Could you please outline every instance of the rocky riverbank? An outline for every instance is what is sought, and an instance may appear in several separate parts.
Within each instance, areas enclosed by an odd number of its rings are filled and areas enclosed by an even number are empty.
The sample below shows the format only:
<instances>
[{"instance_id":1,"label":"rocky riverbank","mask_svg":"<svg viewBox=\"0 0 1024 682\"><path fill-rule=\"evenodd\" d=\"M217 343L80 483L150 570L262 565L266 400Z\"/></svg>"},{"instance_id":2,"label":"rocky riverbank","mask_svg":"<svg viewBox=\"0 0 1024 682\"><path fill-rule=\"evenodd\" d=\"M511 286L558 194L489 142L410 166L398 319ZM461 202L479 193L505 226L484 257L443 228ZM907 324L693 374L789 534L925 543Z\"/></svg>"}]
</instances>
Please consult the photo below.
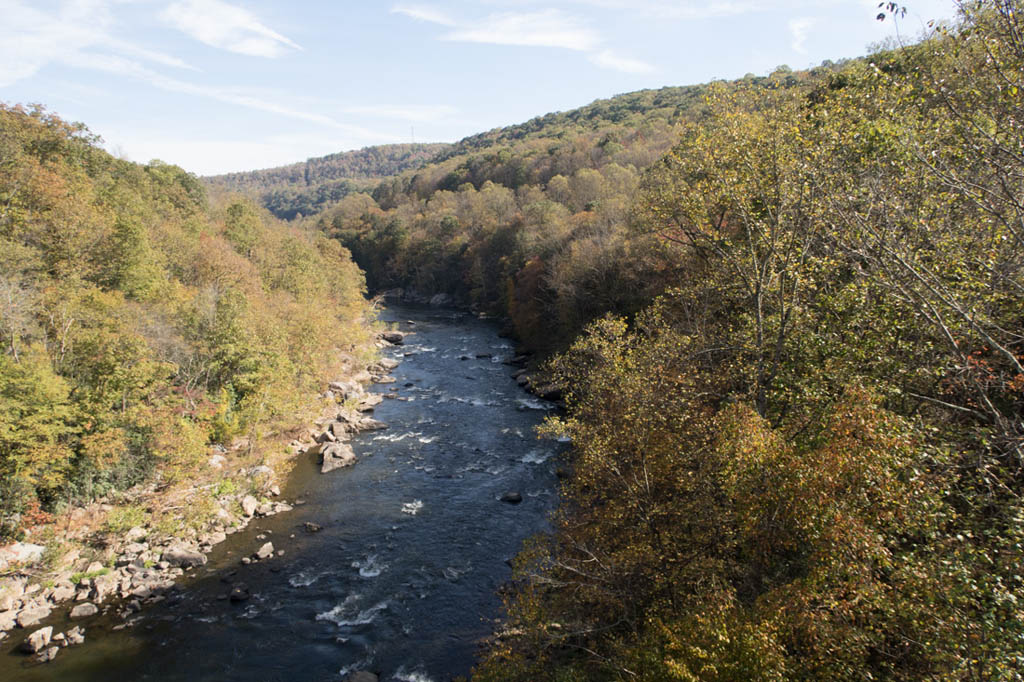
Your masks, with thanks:
<instances>
[{"instance_id":1,"label":"rocky riverbank","mask_svg":"<svg viewBox=\"0 0 1024 682\"><path fill-rule=\"evenodd\" d=\"M131 490L116 504L102 502L74 510L47 527L35 529L29 541L0 548L0 647L16 648L42 664L53 660L62 648L83 643L87 629L97 622L116 630L132 626L137 613L150 604L163 601L191 571L208 563L208 554L229 536L247 527L255 519L290 511L294 506L281 499L279 481L298 456L319 456L323 473L356 463L348 440L358 432L388 428L369 415L384 398L365 389L368 384L394 381L388 375L399 363L387 358L330 383L321 397L324 408L308 427L293 431L291 442L257 443L242 438L228 447L213 446L202 479L169 491L153 484ZM280 554L269 541L241 559L245 563L266 560ZM378 348L402 343L405 334L383 331L378 337ZM161 509L163 516L149 515L128 526L142 509ZM53 537L46 545L30 541L36 537ZM246 595L232 591L230 598L242 600Z\"/></svg>"}]
</instances>

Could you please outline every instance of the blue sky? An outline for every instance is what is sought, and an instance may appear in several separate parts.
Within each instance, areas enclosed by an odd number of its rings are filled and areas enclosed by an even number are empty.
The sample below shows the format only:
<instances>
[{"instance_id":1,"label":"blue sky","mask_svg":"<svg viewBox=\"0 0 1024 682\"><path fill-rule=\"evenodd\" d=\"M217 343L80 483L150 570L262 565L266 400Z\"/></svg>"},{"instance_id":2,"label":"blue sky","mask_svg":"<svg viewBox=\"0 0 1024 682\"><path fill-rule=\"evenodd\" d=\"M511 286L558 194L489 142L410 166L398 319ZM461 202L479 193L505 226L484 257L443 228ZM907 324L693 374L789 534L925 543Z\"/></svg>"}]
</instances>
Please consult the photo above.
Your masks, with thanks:
<instances>
[{"instance_id":1,"label":"blue sky","mask_svg":"<svg viewBox=\"0 0 1024 682\"><path fill-rule=\"evenodd\" d=\"M865 53L869 44L893 35L894 23L874 21L878 0L425 0L421 1L290 0L0 0L0 102L41 103L64 118L85 122L115 153L142 163L156 157L202 174L270 167L343 150L391 142L453 141L468 135L629 91L767 73L782 63L798 68ZM952 16L951 0L906 0L909 10L899 29L904 36L917 36L928 19Z\"/></svg>"}]
</instances>

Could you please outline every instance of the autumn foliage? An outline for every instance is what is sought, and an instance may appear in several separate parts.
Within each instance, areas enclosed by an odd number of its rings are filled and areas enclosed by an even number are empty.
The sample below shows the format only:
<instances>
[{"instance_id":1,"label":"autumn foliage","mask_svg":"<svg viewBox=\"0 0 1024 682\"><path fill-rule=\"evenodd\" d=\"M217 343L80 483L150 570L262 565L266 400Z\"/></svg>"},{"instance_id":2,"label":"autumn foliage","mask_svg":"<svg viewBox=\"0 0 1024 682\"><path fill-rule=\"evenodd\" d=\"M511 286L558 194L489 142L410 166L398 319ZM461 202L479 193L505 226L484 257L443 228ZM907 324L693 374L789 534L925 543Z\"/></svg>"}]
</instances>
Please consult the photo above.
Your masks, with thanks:
<instances>
[{"instance_id":1,"label":"autumn foliage","mask_svg":"<svg viewBox=\"0 0 1024 682\"><path fill-rule=\"evenodd\" d=\"M323 236L286 227L246 200L223 199L211 206L202 183L182 169L156 161L144 166L111 158L83 126L66 122L42 109L0 106L0 537L15 535L42 510L51 511L157 477L172 477L201 461L209 443L270 428L338 367L338 348L362 338L363 276L340 244Z\"/></svg>"},{"instance_id":2,"label":"autumn foliage","mask_svg":"<svg viewBox=\"0 0 1024 682\"><path fill-rule=\"evenodd\" d=\"M518 559L509 604L509 630L494 641L476 675L483 680L668 680L915 679L1018 680L1024 667L1024 533L1021 366L1024 353L1023 52L1018 2L960 3L958 21L916 45L884 51L808 82L753 88L741 83L709 87L706 118L685 128L678 144L644 174L634 211L633 232L656 237L676 265L675 282L640 315L597 320L550 368L567 393L568 413L547 428L572 437L571 469L553 534L535 539Z\"/></svg>"}]
</instances>

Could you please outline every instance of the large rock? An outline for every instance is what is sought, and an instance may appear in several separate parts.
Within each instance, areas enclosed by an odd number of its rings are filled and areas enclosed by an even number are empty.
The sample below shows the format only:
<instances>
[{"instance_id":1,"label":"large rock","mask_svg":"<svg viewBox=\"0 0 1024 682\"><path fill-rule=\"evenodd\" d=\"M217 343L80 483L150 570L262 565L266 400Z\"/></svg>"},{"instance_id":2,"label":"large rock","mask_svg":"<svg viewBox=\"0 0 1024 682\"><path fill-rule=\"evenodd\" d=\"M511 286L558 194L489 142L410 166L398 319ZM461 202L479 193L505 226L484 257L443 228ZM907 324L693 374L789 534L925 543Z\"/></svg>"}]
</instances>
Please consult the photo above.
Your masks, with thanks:
<instances>
[{"instance_id":1,"label":"large rock","mask_svg":"<svg viewBox=\"0 0 1024 682\"><path fill-rule=\"evenodd\" d=\"M51 646L36 655L35 660L40 663L48 663L55 659L60 650L58 646Z\"/></svg>"},{"instance_id":2,"label":"large rock","mask_svg":"<svg viewBox=\"0 0 1024 682\"><path fill-rule=\"evenodd\" d=\"M135 542L139 542L145 538L148 533L146 529L141 527L134 527L128 531L125 536L125 540L130 543Z\"/></svg>"},{"instance_id":3,"label":"large rock","mask_svg":"<svg viewBox=\"0 0 1024 682\"><path fill-rule=\"evenodd\" d=\"M328 431L333 435L335 440L346 440L351 434L351 427L347 422L339 421L334 421L329 424Z\"/></svg>"},{"instance_id":4,"label":"large rock","mask_svg":"<svg viewBox=\"0 0 1024 682\"><path fill-rule=\"evenodd\" d=\"M270 542L266 542L255 554L256 558L261 559L268 559L273 557L274 553L274 545Z\"/></svg>"},{"instance_id":5,"label":"large rock","mask_svg":"<svg viewBox=\"0 0 1024 682\"><path fill-rule=\"evenodd\" d=\"M387 371L395 369L401 364L400 361L390 358L382 358L377 364L383 369Z\"/></svg>"},{"instance_id":6,"label":"large rock","mask_svg":"<svg viewBox=\"0 0 1024 682\"><path fill-rule=\"evenodd\" d=\"M0 612L0 632L3 632L14 629L16 625L17 613L11 609L6 611Z\"/></svg>"},{"instance_id":7,"label":"large rock","mask_svg":"<svg viewBox=\"0 0 1024 682\"><path fill-rule=\"evenodd\" d=\"M358 382L352 381L337 381L329 383L329 389L340 397L343 401L354 400L359 398L364 392L363 387Z\"/></svg>"},{"instance_id":8,"label":"large rock","mask_svg":"<svg viewBox=\"0 0 1024 682\"><path fill-rule=\"evenodd\" d=\"M510 504L517 505L523 501L522 495L518 492L507 492L501 496L500 501Z\"/></svg>"},{"instance_id":9,"label":"large rock","mask_svg":"<svg viewBox=\"0 0 1024 682\"><path fill-rule=\"evenodd\" d=\"M65 636L68 643L68 645L78 645L84 643L85 640L84 631L80 626L76 626L67 632Z\"/></svg>"},{"instance_id":10,"label":"large rock","mask_svg":"<svg viewBox=\"0 0 1024 682\"><path fill-rule=\"evenodd\" d=\"M381 394L368 394L361 398L357 407L359 411L366 412L371 411L383 401Z\"/></svg>"},{"instance_id":11,"label":"large rock","mask_svg":"<svg viewBox=\"0 0 1024 682\"><path fill-rule=\"evenodd\" d=\"M380 335L383 340L395 345L401 345L404 343L405 333L398 331L385 331Z\"/></svg>"},{"instance_id":12,"label":"large rock","mask_svg":"<svg viewBox=\"0 0 1024 682\"><path fill-rule=\"evenodd\" d=\"M230 601L236 603L245 601L250 598L250 594L249 590L245 585L240 583L233 587L229 594Z\"/></svg>"},{"instance_id":13,"label":"large rock","mask_svg":"<svg viewBox=\"0 0 1024 682\"><path fill-rule=\"evenodd\" d=\"M379 677L373 673L362 671L352 672L346 679L346 682L379 682Z\"/></svg>"},{"instance_id":14,"label":"large rock","mask_svg":"<svg viewBox=\"0 0 1024 682\"><path fill-rule=\"evenodd\" d=\"M321 473L327 473L339 468L351 466L356 462L356 457L352 449L348 444L342 443L332 443L321 446Z\"/></svg>"},{"instance_id":15,"label":"large rock","mask_svg":"<svg viewBox=\"0 0 1024 682\"><path fill-rule=\"evenodd\" d=\"M17 542L15 544L0 548L0 570L6 569L10 564L29 564L39 560L45 551L45 547L40 545Z\"/></svg>"},{"instance_id":16,"label":"large rock","mask_svg":"<svg viewBox=\"0 0 1024 682\"><path fill-rule=\"evenodd\" d=\"M75 586L70 583L59 583L51 590L50 599L55 603L60 603L68 600L75 596L76 590Z\"/></svg>"},{"instance_id":17,"label":"large rock","mask_svg":"<svg viewBox=\"0 0 1024 682\"><path fill-rule=\"evenodd\" d=\"M252 517L255 513L259 505L258 501L251 495L246 495L241 502L241 505L243 512L246 517Z\"/></svg>"},{"instance_id":18,"label":"large rock","mask_svg":"<svg viewBox=\"0 0 1024 682\"><path fill-rule=\"evenodd\" d=\"M70 619L78 619L91 617L96 615L99 611L98 607L91 603L86 602L75 606L70 613Z\"/></svg>"},{"instance_id":19,"label":"large rock","mask_svg":"<svg viewBox=\"0 0 1024 682\"><path fill-rule=\"evenodd\" d=\"M50 615L51 610L48 606L42 605L36 605L25 609L19 613L16 619L17 625L22 628L28 628L38 623Z\"/></svg>"},{"instance_id":20,"label":"large rock","mask_svg":"<svg viewBox=\"0 0 1024 682\"><path fill-rule=\"evenodd\" d=\"M113 572L95 577L92 582L93 590L93 595L99 602L111 595L115 594L119 587L121 576L116 573Z\"/></svg>"},{"instance_id":21,"label":"large rock","mask_svg":"<svg viewBox=\"0 0 1024 682\"><path fill-rule=\"evenodd\" d=\"M388 428L388 424L372 418L367 417L362 419L358 423L358 430L363 431L373 431L384 430Z\"/></svg>"},{"instance_id":22,"label":"large rock","mask_svg":"<svg viewBox=\"0 0 1024 682\"><path fill-rule=\"evenodd\" d=\"M192 567L200 565L204 565L208 562L206 555L196 550L181 546L168 548L162 555L162 560L168 562L171 566L180 567Z\"/></svg>"},{"instance_id":23,"label":"large rock","mask_svg":"<svg viewBox=\"0 0 1024 682\"><path fill-rule=\"evenodd\" d=\"M47 647L51 641L53 632L53 626L48 626L35 631L25 639L21 646L22 650L27 653L32 654L37 653Z\"/></svg>"}]
</instances>

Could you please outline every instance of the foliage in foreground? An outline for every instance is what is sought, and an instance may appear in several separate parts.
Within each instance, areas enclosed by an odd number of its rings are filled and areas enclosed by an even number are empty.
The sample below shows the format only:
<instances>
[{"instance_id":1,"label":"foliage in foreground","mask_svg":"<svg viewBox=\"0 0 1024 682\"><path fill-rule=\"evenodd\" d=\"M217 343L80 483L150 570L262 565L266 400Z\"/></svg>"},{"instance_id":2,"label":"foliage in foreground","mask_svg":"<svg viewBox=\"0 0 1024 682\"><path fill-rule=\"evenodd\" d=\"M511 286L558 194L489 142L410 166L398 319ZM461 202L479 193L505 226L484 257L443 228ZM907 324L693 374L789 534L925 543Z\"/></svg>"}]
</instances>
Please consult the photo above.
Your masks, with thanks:
<instances>
[{"instance_id":1,"label":"foliage in foreground","mask_svg":"<svg viewBox=\"0 0 1024 682\"><path fill-rule=\"evenodd\" d=\"M1024 231L1024 67L1019 2L963 2L958 26L911 48L881 53L837 72L809 92L713 90L707 120L686 130L679 145L645 175L636 209L636 230L661 237L684 273L673 287L630 323L612 316L598 321L552 367L568 392L569 416L549 428L573 437L572 471L552 536L539 538L518 559L508 635L494 643L476 676L482 680L1020 679L1024 664L1024 504Z\"/></svg>"},{"instance_id":2,"label":"foliage in foreground","mask_svg":"<svg viewBox=\"0 0 1024 682\"><path fill-rule=\"evenodd\" d=\"M0 537L16 534L21 524L63 504L90 499L138 483L158 471L170 479L203 457L206 444L267 427L296 408L296 402L336 369L341 358L337 347L361 341L363 277L344 249L335 241L286 227L243 200L210 209L202 184L181 169L156 161L144 166L118 160L103 152L83 126L67 123L42 109L0 106L0 531Z\"/></svg>"}]
</instances>

